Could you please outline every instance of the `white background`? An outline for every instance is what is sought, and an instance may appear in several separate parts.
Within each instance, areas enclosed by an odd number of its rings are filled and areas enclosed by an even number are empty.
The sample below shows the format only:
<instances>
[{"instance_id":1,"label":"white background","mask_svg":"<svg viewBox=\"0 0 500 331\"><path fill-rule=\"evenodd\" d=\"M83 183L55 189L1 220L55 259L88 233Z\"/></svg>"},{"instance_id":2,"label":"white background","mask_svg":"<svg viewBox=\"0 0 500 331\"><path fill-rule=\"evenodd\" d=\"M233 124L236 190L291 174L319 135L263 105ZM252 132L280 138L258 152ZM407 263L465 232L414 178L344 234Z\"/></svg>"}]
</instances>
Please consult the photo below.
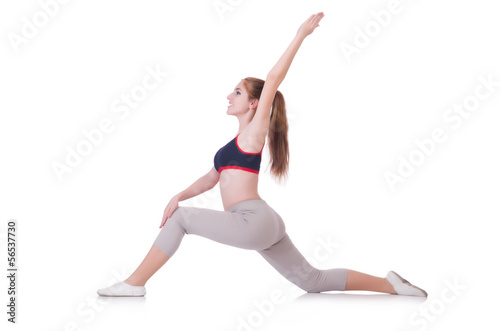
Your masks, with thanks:
<instances>
[{"instance_id":1,"label":"white background","mask_svg":"<svg viewBox=\"0 0 500 331\"><path fill-rule=\"evenodd\" d=\"M457 328L480 329L496 322L498 289L497 234L500 160L498 156L500 90L499 86L456 128L442 118L448 109L474 95L481 76L500 82L498 33L500 22L492 1L400 1L399 12L348 61L340 48L343 42L353 45L359 31L377 22L369 12L386 9L390 1L232 1L231 9L219 15L212 0L172 1L74 1L59 5L57 12L25 43L13 47L12 35L22 36L23 26L43 11L38 1L1 2L0 9L1 34L0 203L2 263L6 270L6 227L10 218L18 221L18 324L6 322L7 280L1 276L2 327L11 330L164 330L305 330L449 330ZM264 78L292 40L299 26L313 13L326 13L318 28L304 42L279 90L284 94L289 115L290 177L285 185L274 182L267 167L269 155L266 147L261 167L259 193L285 220L287 231L299 250L321 269L344 267L383 277L392 269L430 294L427 299L360 292L305 294L283 278L256 253L222 245L197 236L186 236L175 256L148 282L145 298L98 298L96 290L126 278L142 260L156 236L168 200L211 169L215 152L235 135L239 126L235 117L227 116L227 96L244 76ZM414 140L428 139L435 128L442 129L447 137L392 191L383 174L389 171L397 174L400 160L418 149ZM68 151L86 139L82 132L96 129L108 117L115 128L59 181L52 163L65 163ZM141 84L149 66L170 74L122 120L111 108L114 102ZM211 191L180 204L222 210L218 185ZM282 298L259 312L256 303L269 303L274 293ZM330 252L320 245L321 240L337 243Z\"/></svg>"}]
</instances>

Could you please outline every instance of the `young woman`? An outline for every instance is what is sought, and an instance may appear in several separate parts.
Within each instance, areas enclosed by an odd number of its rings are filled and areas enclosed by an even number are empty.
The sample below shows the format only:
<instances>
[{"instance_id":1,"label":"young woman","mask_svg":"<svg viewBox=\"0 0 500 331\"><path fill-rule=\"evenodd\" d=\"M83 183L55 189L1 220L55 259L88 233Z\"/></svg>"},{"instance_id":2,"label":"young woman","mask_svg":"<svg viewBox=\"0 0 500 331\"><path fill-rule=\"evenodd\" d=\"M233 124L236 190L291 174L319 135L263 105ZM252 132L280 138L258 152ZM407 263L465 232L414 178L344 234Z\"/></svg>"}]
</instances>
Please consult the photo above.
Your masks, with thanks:
<instances>
[{"instance_id":1,"label":"young woman","mask_svg":"<svg viewBox=\"0 0 500 331\"><path fill-rule=\"evenodd\" d=\"M281 274L306 292L362 290L404 295L427 296L425 291L411 284L391 270L384 279L344 268L321 270L312 267L294 245L287 234L283 219L259 195L257 191L262 151L267 137L270 152L271 174L280 180L287 175L289 155L287 135L288 128L284 98L278 88L284 79L294 57L305 38L313 32L325 14L321 12L309 17L300 27L295 37L280 59L268 74L265 81L251 77L243 78L228 97L229 105L226 114L236 116L239 122L237 135L215 154L213 168L189 187L172 198L166 207L160 226L161 230L143 261L128 278L109 287L96 291L101 296L145 296L145 285L151 276L169 260L178 248L185 234L195 234L225 244L245 249L255 250ZM224 211L193 207L178 206L179 202L196 196L214 187L219 182Z\"/></svg>"}]
</instances>

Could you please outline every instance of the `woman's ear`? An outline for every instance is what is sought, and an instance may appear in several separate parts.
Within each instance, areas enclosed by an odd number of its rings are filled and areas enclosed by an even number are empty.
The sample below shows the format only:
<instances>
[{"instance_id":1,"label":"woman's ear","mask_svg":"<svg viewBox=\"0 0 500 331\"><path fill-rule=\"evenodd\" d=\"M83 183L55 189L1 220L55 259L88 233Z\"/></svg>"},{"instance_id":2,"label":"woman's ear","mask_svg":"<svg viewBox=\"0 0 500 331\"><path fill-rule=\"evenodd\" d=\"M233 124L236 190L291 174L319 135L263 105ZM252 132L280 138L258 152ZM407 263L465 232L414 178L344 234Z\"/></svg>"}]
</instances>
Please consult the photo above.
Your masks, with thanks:
<instances>
[{"instance_id":1,"label":"woman's ear","mask_svg":"<svg viewBox=\"0 0 500 331\"><path fill-rule=\"evenodd\" d=\"M256 110L258 106L259 100L257 99L255 99L251 102L251 106Z\"/></svg>"}]
</instances>

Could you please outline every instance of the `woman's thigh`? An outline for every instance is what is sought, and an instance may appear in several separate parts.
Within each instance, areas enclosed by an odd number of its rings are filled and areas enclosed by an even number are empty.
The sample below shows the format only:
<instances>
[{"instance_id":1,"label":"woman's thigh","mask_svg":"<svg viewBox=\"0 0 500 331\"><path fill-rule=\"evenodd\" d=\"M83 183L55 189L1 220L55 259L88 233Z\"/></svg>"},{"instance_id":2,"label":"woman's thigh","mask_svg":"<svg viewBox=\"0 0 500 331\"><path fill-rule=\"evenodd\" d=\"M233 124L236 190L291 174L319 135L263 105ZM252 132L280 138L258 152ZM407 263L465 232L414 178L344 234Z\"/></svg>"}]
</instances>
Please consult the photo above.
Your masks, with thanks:
<instances>
[{"instance_id":1,"label":"woman's thigh","mask_svg":"<svg viewBox=\"0 0 500 331\"><path fill-rule=\"evenodd\" d=\"M283 231L274 214L261 209L256 209L236 211L220 211L211 209L194 207L182 207L178 208L167 222L177 222L181 229L187 234L193 234L207 238L217 242L240 248L258 250L266 248L274 243L282 237L278 232Z\"/></svg>"}]
</instances>

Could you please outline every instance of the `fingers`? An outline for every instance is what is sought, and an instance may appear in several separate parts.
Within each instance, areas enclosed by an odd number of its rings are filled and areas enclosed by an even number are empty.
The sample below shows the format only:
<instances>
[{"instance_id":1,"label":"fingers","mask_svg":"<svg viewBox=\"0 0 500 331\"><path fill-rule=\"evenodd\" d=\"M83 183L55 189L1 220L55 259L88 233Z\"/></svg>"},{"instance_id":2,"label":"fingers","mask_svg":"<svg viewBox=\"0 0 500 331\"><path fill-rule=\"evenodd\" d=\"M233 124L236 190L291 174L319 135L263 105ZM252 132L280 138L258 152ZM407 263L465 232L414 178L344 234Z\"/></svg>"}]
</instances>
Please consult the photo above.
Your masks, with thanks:
<instances>
[{"instance_id":1,"label":"fingers","mask_svg":"<svg viewBox=\"0 0 500 331\"><path fill-rule=\"evenodd\" d=\"M321 12L319 13L318 13L314 15L312 16L314 16L313 21L315 24L316 26L319 23L324 16L325 15Z\"/></svg>"},{"instance_id":2,"label":"fingers","mask_svg":"<svg viewBox=\"0 0 500 331\"><path fill-rule=\"evenodd\" d=\"M311 19L318 19L318 18L320 19L324 17L324 13L323 12L319 12L315 14L313 14L308 18Z\"/></svg>"},{"instance_id":3,"label":"fingers","mask_svg":"<svg viewBox=\"0 0 500 331\"><path fill-rule=\"evenodd\" d=\"M172 215L173 213L172 209L167 207L164 212L164 213L160 227L161 228Z\"/></svg>"},{"instance_id":4,"label":"fingers","mask_svg":"<svg viewBox=\"0 0 500 331\"><path fill-rule=\"evenodd\" d=\"M313 29L319 26L319 24L318 24L324 16L324 14L323 12L319 12L319 13L311 15L308 19L307 22L307 24L311 26Z\"/></svg>"},{"instance_id":5,"label":"fingers","mask_svg":"<svg viewBox=\"0 0 500 331\"><path fill-rule=\"evenodd\" d=\"M321 11L320 13L314 14L313 14L307 19L307 23L312 23L316 20L321 20L324 15Z\"/></svg>"},{"instance_id":6,"label":"fingers","mask_svg":"<svg viewBox=\"0 0 500 331\"><path fill-rule=\"evenodd\" d=\"M168 218L169 218L167 210L165 210L162 220L162 222L160 226L160 228L163 227L163 226Z\"/></svg>"},{"instance_id":7,"label":"fingers","mask_svg":"<svg viewBox=\"0 0 500 331\"><path fill-rule=\"evenodd\" d=\"M178 203L176 202L174 203L170 202L167 206L164 211L164 213L160 227L160 229L173 214L178 207Z\"/></svg>"}]
</instances>

